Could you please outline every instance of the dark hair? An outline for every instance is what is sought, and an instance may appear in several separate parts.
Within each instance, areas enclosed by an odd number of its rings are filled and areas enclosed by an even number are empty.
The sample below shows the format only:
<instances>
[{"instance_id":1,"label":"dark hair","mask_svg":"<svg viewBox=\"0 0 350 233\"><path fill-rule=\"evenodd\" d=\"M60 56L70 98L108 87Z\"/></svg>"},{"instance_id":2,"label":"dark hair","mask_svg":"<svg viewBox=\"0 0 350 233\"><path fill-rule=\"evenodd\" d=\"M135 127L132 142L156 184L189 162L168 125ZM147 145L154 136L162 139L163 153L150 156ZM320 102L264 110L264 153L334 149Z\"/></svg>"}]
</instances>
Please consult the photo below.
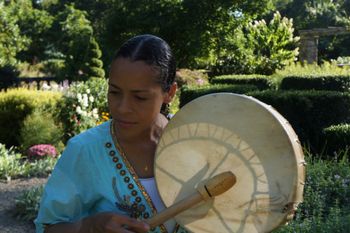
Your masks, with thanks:
<instances>
[{"instance_id":1,"label":"dark hair","mask_svg":"<svg viewBox=\"0 0 350 233\"><path fill-rule=\"evenodd\" d=\"M170 47L164 40L158 37L153 35L146 34L144 35L139 35L132 38L125 42L120 48L115 55L113 59L114 60L121 57L130 59L132 61L143 61L147 64L152 66L157 69L160 75L158 80L162 87L163 91L169 91L170 87L175 80L176 70L176 63Z\"/></svg>"}]
</instances>

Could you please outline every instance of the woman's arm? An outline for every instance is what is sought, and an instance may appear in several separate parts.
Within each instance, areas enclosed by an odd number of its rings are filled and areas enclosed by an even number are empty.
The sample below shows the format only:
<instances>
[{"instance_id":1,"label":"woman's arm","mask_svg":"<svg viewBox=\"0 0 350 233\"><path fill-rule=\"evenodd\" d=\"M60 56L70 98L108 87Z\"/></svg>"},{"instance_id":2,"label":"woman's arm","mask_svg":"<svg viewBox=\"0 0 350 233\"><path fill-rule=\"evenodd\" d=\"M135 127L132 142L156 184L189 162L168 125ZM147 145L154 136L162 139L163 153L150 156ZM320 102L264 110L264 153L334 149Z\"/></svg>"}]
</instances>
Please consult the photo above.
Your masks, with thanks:
<instances>
[{"instance_id":1,"label":"woman's arm","mask_svg":"<svg viewBox=\"0 0 350 233\"><path fill-rule=\"evenodd\" d=\"M62 223L54 224L49 226L45 228L45 233L129 233L133 232L138 233L144 233L149 231L149 227L146 223L139 221L135 219L109 212L104 212L84 218L74 223Z\"/></svg>"}]
</instances>

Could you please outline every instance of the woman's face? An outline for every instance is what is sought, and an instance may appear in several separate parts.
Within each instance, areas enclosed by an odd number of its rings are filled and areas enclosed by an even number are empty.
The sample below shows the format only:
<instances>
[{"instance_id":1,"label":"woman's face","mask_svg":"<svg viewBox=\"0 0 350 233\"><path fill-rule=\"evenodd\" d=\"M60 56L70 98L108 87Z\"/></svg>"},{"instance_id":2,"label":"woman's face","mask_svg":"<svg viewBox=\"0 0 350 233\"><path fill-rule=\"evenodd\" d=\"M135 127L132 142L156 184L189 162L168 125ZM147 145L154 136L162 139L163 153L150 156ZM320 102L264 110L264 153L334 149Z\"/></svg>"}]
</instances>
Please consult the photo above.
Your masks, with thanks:
<instances>
[{"instance_id":1,"label":"woman's face","mask_svg":"<svg viewBox=\"0 0 350 233\"><path fill-rule=\"evenodd\" d=\"M112 64L109 77L108 103L111 114L114 120L116 129L118 134L123 137L138 136L148 132L158 117L162 104L170 102L173 96L170 92L168 93L163 91L160 84L156 82L158 72L149 65L148 65L142 61L133 62L126 58L117 58Z\"/></svg>"}]
</instances>

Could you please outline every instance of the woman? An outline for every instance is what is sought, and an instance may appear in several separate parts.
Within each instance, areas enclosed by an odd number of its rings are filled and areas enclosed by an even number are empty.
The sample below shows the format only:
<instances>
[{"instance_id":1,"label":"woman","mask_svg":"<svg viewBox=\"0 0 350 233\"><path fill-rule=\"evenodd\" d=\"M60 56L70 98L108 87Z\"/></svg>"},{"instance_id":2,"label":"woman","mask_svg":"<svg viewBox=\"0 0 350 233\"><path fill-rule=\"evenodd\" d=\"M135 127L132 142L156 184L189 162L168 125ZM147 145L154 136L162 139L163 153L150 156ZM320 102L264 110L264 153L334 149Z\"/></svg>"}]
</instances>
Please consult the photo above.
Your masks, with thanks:
<instances>
[{"instance_id":1,"label":"woman","mask_svg":"<svg viewBox=\"0 0 350 233\"><path fill-rule=\"evenodd\" d=\"M116 54L112 62L109 76L108 105L113 119L72 138L68 143L47 184L42 199L38 216L35 222L38 233L73 232L109 233L122 232L186 232L172 220L150 230L148 225L142 221L164 208L154 182L153 165L156 146L163 130L168 121L166 117L160 113L161 108L169 104L175 95L177 86L174 81L176 69L174 59L169 46L164 40L152 35L141 35L131 39L124 44Z\"/></svg>"}]
</instances>

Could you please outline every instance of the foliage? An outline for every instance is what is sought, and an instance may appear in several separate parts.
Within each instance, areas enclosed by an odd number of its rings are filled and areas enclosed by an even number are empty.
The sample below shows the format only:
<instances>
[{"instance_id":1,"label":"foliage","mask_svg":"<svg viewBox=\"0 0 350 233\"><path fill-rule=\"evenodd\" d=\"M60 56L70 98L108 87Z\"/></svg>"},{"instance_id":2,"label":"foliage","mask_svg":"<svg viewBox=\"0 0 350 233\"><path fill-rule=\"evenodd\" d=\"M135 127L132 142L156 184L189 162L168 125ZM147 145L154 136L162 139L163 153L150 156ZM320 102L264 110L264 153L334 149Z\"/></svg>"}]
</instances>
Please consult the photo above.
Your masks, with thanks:
<instances>
[{"instance_id":1,"label":"foliage","mask_svg":"<svg viewBox=\"0 0 350 233\"><path fill-rule=\"evenodd\" d=\"M40 201L43 191L43 186L38 186L40 187L35 187L28 190L23 191L20 196L15 199L16 207L15 211L15 215L19 218L28 221L33 221L37 215L39 208Z\"/></svg>"},{"instance_id":2,"label":"foliage","mask_svg":"<svg viewBox=\"0 0 350 233\"><path fill-rule=\"evenodd\" d=\"M299 62L295 63L293 63L285 67L281 70L277 70L276 75L277 76L287 76L291 74L296 75L294 76L311 75L309 76L316 75L328 76L343 75L349 75L350 69L350 67L339 67L329 62L324 62L324 63L320 65L314 64L303 64Z\"/></svg>"},{"instance_id":3,"label":"foliage","mask_svg":"<svg viewBox=\"0 0 350 233\"><path fill-rule=\"evenodd\" d=\"M102 55L99 46L94 38L91 37L89 46L90 48L88 52L88 59L90 59L85 65L83 72L84 73L90 78L105 78L105 73L103 69L103 62L100 60Z\"/></svg>"},{"instance_id":4,"label":"foliage","mask_svg":"<svg viewBox=\"0 0 350 233\"><path fill-rule=\"evenodd\" d=\"M180 88L185 85L190 86L199 86L208 84L208 75L203 72L205 71L197 70L183 69L179 69L178 71L177 69L176 76L175 81L176 81L178 88Z\"/></svg>"},{"instance_id":5,"label":"foliage","mask_svg":"<svg viewBox=\"0 0 350 233\"><path fill-rule=\"evenodd\" d=\"M295 0L293 1L289 1L289 3L281 7L281 11L289 17L294 18L296 25L297 29L306 29L326 27L330 26L334 26L347 25L349 22L348 16L350 12L350 8L349 4L346 8L346 0L335 1L329 0Z\"/></svg>"},{"instance_id":6,"label":"foliage","mask_svg":"<svg viewBox=\"0 0 350 233\"><path fill-rule=\"evenodd\" d=\"M10 149L6 149L5 145L0 143L0 180L6 179L8 181L14 178L25 177L31 177L46 176L50 174L56 163L58 159L49 156L39 160L27 160L23 158L21 154L15 152L15 148L11 147Z\"/></svg>"},{"instance_id":7,"label":"foliage","mask_svg":"<svg viewBox=\"0 0 350 233\"><path fill-rule=\"evenodd\" d=\"M19 27L18 22L18 15L16 15L16 4L12 1L5 3L5 1L0 1L0 26L1 24L0 31L0 68L8 66L15 66L18 62L17 58L17 54L21 51L27 49L29 42L30 44L30 39L22 34Z\"/></svg>"},{"instance_id":8,"label":"foliage","mask_svg":"<svg viewBox=\"0 0 350 233\"><path fill-rule=\"evenodd\" d=\"M120 46L124 41L137 34L151 33L159 36L165 39L173 49L178 61L179 67L186 67L188 68L205 66L212 58L216 56L216 51L221 45L222 39L240 23L250 18L255 18L264 14L274 7L271 0L253 1L207 0L203 1L187 0L183 1L173 0L149 1L131 1L121 0L119 1L100 1L93 3L86 1L75 1L78 8L86 10L94 21L94 31L99 32L98 40L102 47L105 63L110 61L113 55L113 51ZM99 13L96 9L102 10Z\"/></svg>"},{"instance_id":9,"label":"foliage","mask_svg":"<svg viewBox=\"0 0 350 233\"><path fill-rule=\"evenodd\" d=\"M103 77L104 73L100 68L102 67L102 63L99 58L101 56L99 48L93 37L93 30L90 22L86 17L86 12L75 9L73 5L65 5L64 10L57 15L53 26L56 28L56 36L57 36L55 45L58 52L63 54L65 63L62 69L59 73L61 75L61 79L80 80L87 80L91 75L94 77Z\"/></svg>"},{"instance_id":10,"label":"foliage","mask_svg":"<svg viewBox=\"0 0 350 233\"><path fill-rule=\"evenodd\" d=\"M57 109L57 105L58 101L62 96L62 94L58 92L41 91L37 91L22 89L12 89L5 92L1 92L0 95L0 142L6 144L8 147L13 146L19 146L19 141L20 129L22 125L25 118L29 115L36 110L42 110L45 112L53 112Z\"/></svg>"},{"instance_id":11,"label":"foliage","mask_svg":"<svg viewBox=\"0 0 350 233\"><path fill-rule=\"evenodd\" d=\"M31 159L38 159L42 158L46 156L56 157L57 156L57 152L55 147L49 144L39 144L31 146L28 150L28 158Z\"/></svg>"},{"instance_id":12,"label":"foliage","mask_svg":"<svg viewBox=\"0 0 350 233\"><path fill-rule=\"evenodd\" d=\"M21 154L14 152L14 148L12 146L8 151L5 146L5 145L0 143L0 179L5 179L9 180L14 176L20 173L21 172L21 168L20 163Z\"/></svg>"},{"instance_id":13,"label":"foliage","mask_svg":"<svg viewBox=\"0 0 350 233\"><path fill-rule=\"evenodd\" d=\"M330 232L347 232L350 226L350 167L348 153L343 153L338 159L328 160L323 160L315 157L309 154L306 158L308 163L306 181L304 189L304 201L299 207L296 213L296 218L286 226L273 232L277 233L298 232L302 233L317 232L323 233Z\"/></svg>"},{"instance_id":14,"label":"foliage","mask_svg":"<svg viewBox=\"0 0 350 233\"><path fill-rule=\"evenodd\" d=\"M62 149L63 145L61 141L62 140L63 130L61 125L57 123L51 114L46 112L39 111L35 111L27 116L24 120L22 125L20 129L20 133L19 142L24 153L26 153L30 147L40 144L52 144L57 148Z\"/></svg>"},{"instance_id":15,"label":"foliage","mask_svg":"<svg viewBox=\"0 0 350 233\"><path fill-rule=\"evenodd\" d=\"M347 122L350 122L350 97L349 93L333 91L311 91L313 90L299 91L268 90L264 91L246 93L273 107L287 119L299 137L303 145L308 145L313 153L322 153L323 144L322 137L322 132L323 128L336 124Z\"/></svg>"},{"instance_id":16,"label":"foliage","mask_svg":"<svg viewBox=\"0 0 350 233\"><path fill-rule=\"evenodd\" d=\"M333 125L323 129L323 131L327 154L336 154L342 151L346 151L350 149L350 124L340 124L336 125Z\"/></svg>"},{"instance_id":17,"label":"foliage","mask_svg":"<svg viewBox=\"0 0 350 233\"><path fill-rule=\"evenodd\" d=\"M85 130L92 127L105 120L104 116L101 114L104 112L108 112L107 107L107 80L99 78L97 79L91 79L86 82L77 82L72 84L69 89L65 94L62 100L59 104L60 111L59 116L65 128L64 130L65 134L65 140L75 135L76 135Z\"/></svg>"},{"instance_id":18,"label":"foliage","mask_svg":"<svg viewBox=\"0 0 350 233\"><path fill-rule=\"evenodd\" d=\"M179 106L180 108L184 106L187 103L201 96L213 93L224 92L232 93L243 94L253 91L258 90L257 86L251 85L244 85L222 84L217 84L215 85L209 85L205 86L193 87L184 86L181 90L180 96L179 99Z\"/></svg>"},{"instance_id":19,"label":"foliage","mask_svg":"<svg viewBox=\"0 0 350 233\"><path fill-rule=\"evenodd\" d=\"M45 50L51 45L51 41L47 39L49 35L51 27L53 23L54 17L52 16L46 11L33 7L32 1L28 0L12 0L11 2L15 7L15 11L14 13L18 19L18 25L21 33L31 40L26 50L21 52L18 56L19 60L27 62L34 65L40 61L46 59Z\"/></svg>"},{"instance_id":20,"label":"foliage","mask_svg":"<svg viewBox=\"0 0 350 233\"><path fill-rule=\"evenodd\" d=\"M293 0L295 1L290 1L286 4L282 5L280 9L282 13L288 17L294 19L296 29L298 30L302 29L325 28L337 26L338 27L350 26L350 5L348 0L339 0L335 1L331 0ZM319 42L319 54L320 60L334 59L340 56L348 56L350 53L349 42L350 44L350 35L343 35L341 36L336 36L320 37Z\"/></svg>"},{"instance_id":21,"label":"foliage","mask_svg":"<svg viewBox=\"0 0 350 233\"><path fill-rule=\"evenodd\" d=\"M337 59L333 60L331 60L333 64L334 63L337 64L337 65L342 67L342 66L346 65L345 66L347 65L350 66L350 56L346 56L342 57L338 57Z\"/></svg>"},{"instance_id":22,"label":"foliage","mask_svg":"<svg viewBox=\"0 0 350 233\"><path fill-rule=\"evenodd\" d=\"M230 38L226 41L226 45L222 50L213 68L214 74L273 74L277 69L281 69L295 60L298 53L298 48L295 46L299 38L293 36L293 24L292 20L281 16L279 12L275 12L273 18L268 24L263 20L250 22L244 27L239 27L230 34Z\"/></svg>"},{"instance_id":23,"label":"foliage","mask_svg":"<svg viewBox=\"0 0 350 233\"><path fill-rule=\"evenodd\" d=\"M288 75L290 76L283 77L280 84L280 89L287 90L323 90L342 91L346 91L346 92L350 90L350 75L294 75Z\"/></svg>"},{"instance_id":24,"label":"foliage","mask_svg":"<svg viewBox=\"0 0 350 233\"><path fill-rule=\"evenodd\" d=\"M273 88L275 85L272 78L268 76L252 74L253 75L228 75L216 76L210 79L210 83L213 84L238 84L249 85L253 85L257 86L259 90L270 89L268 88Z\"/></svg>"}]
</instances>

